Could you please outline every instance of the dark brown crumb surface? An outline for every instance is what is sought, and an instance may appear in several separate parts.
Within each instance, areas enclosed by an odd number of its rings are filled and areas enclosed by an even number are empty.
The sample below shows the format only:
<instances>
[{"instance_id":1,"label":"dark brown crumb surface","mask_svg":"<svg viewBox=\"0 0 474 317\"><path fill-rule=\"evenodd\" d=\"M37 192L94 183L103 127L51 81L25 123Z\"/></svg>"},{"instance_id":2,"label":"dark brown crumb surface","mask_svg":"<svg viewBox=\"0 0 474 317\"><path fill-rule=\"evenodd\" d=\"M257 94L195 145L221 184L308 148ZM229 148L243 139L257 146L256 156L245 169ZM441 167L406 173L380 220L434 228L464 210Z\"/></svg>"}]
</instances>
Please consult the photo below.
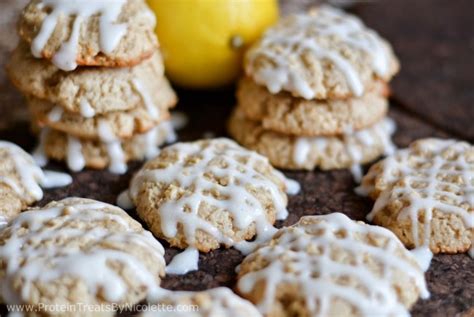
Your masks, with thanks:
<instances>
[{"instance_id":1,"label":"dark brown crumb surface","mask_svg":"<svg viewBox=\"0 0 474 317\"><path fill-rule=\"evenodd\" d=\"M390 116L397 121L398 128L395 138L396 145L403 147L418 138L433 136L440 137L456 137L472 141L474 137L474 98L472 88L474 81L473 52L474 34L470 20L470 30L462 19L472 14L473 0L448 1L444 0L383 0L359 4L355 9L369 24L377 29L393 43L402 61L402 72L394 84L394 97L391 103ZM363 220L371 208L372 202L353 193L354 185L350 172L342 170L329 172L291 172L286 175L300 182L303 188L300 194L289 198L290 217L278 226L293 224L303 215L322 214L334 212L344 212L354 219ZM418 302L412 310L412 316L474 316L474 260L465 254L459 255L436 255L426 276L431 294L430 299ZM178 91L180 99L177 109L186 113L191 121L179 134L181 141L194 140L208 135L225 136L225 122L234 104L233 87L226 90L211 92ZM201 290L222 285L232 287L235 282L235 268L244 257L234 249L222 250L200 255L200 270L183 276L167 276L162 283L165 288L180 290ZM86 171L74 174L74 183L66 188L46 191L44 199L37 204L41 206L50 201L72 196L91 198L114 204L118 194L127 187L131 176L142 164L138 162L130 165L129 173L119 176L103 171ZM30 151L35 141L31 135L22 110L25 106L24 101L4 78L3 66L7 49L2 43L0 50L0 139L14 142ZM167 262L178 250L166 247ZM52 163L48 168L64 170L64 164ZM5 314L5 307L0 307L0 316ZM2 2L0 9L13 0Z\"/></svg>"}]
</instances>

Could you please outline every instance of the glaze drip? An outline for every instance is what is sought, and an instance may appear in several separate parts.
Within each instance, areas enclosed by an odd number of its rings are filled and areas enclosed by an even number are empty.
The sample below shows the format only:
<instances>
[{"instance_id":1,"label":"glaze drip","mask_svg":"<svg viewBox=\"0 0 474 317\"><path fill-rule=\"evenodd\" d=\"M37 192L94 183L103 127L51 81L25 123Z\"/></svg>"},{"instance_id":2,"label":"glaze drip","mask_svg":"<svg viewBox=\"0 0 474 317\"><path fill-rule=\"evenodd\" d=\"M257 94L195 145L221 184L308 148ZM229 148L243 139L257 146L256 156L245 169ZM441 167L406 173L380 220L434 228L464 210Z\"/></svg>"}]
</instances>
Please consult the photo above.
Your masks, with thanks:
<instances>
[{"instance_id":1,"label":"glaze drip","mask_svg":"<svg viewBox=\"0 0 474 317\"><path fill-rule=\"evenodd\" d=\"M328 47L316 39L320 37L327 38L336 38L344 44L363 51L370 56L374 73L381 77L387 76L390 66L389 50L384 46L381 38L373 31L367 28L360 19L341 10L324 5L308 14L295 14L283 19L280 23L266 32L261 40L260 45L250 50L247 56L246 71L251 74L256 82L265 86L274 94L284 89L309 100L315 98L316 94L308 79L298 74L301 70L290 67L292 60L291 56L303 56L304 52L309 52L318 58L328 60L343 73L348 84L355 96L361 96L364 92L365 88L355 68L349 59L337 51ZM272 62L256 67L256 59L262 56L267 58ZM278 46L278 50L272 49Z\"/></svg>"},{"instance_id":2,"label":"glaze drip","mask_svg":"<svg viewBox=\"0 0 474 317\"><path fill-rule=\"evenodd\" d=\"M374 146L379 143L383 149L384 155L390 155L395 151L396 147L391 141L391 137L396 129L395 122L389 118L385 118L380 122L369 128L354 132L349 128L343 136L344 145L352 162L351 171L356 182L360 182L362 175L362 170L361 166L364 148ZM328 151L332 139L328 137L298 137L294 148L293 159L296 164L303 165L309 159L311 148L316 149L318 153L324 153Z\"/></svg>"},{"instance_id":3,"label":"glaze drip","mask_svg":"<svg viewBox=\"0 0 474 317\"><path fill-rule=\"evenodd\" d=\"M228 246L233 246L245 253L250 251L260 243L271 237L276 230L268 219L265 208L248 189L250 187L265 190L271 195L275 210L277 219L285 219L288 214L286 207L286 199L280 187L265 175L255 169L256 165L269 164L267 159L254 152L247 151L229 139L217 139L209 141L204 147L199 142L191 143L178 143L163 150L176 157L177 161L166 167L154 169L147 169L146 165L132 179L129 190L119 196L119 204L128 207L137 199L142 186L145 182L166 183L171 183L175 182L183 188L193 189L184 195L171 201L167 201L160 205L159 210L162 232L167 237L174 237L178 231L178 227L182 226L187 244L192 247L196 247L195 232L201 230L209 234L219 242ZM216 227L197 214L201 204L214 206L231 214L235 226L240 229L244 229L255 223L257 232L255 241L249 242L243 241L237 242L223 233ZM274 171L273 176L284 184L286 180L281 172ZM297 184L292 182L291 188L294 193L298 188ZM217 198L209 193L218 193L221 198ZM220 179L219 184L211 180L215 178Z\"/></svg>"},{"instance_id":4,"label":"glaze drip","mask_svg":"<svg viewBox=\"0 0 474 317\"><path fill-rule=\"evenodd\" d=\"M100 15L99 29L100 35L100 51L106 54L110 54L118 45L127 30L126 24L117 24L116 22L127 0L104 0L100 1L92 0L42 0L38 5L40 9L45 8L51 9L44 20L40 30L32 42L31 49L33 55L38 58L42 58L42 52L56 29L59 19L63 16L75 16L70 37L67 41L63 43L52 59L53 63L59 68L65 71L71 71L77 68L78 49L83 22L92 16L96 15Z\"/></svg>"},{"instance_id":5,"label":"glaze drip","mask_svg":"<svg viewBox=\"0 0 474 317\"><path fill-rule=\"evenodd\" d=\"M117 246L127 244L145 246L152 257L161 260L164 267L164 248L149 232L137 230L134 222L126 221L126 214L119 208L92 200L78 204L68 205L66 198L64 206L51 207L22 213L5 228L11 234L0 247L0 259L5 265L4 275L0 277L0 295L6 303L19 304L27 302L35 282L40 281L44 283L57 280L64 276L71 276L84 282L90 294L101 297L110 302L119 302L127 293L127 282L110 266L110 262L117 262L128 267L133 274L133 278L139 281L151 294L159 290L159 279L133 255L119 249L103 247L108 245ZM115 232L108 229L99 227L84 229L78 227L81 223L106 221L122 228L120 232ZM20 293L14 286L13 279L21 278L23 285ZM69 242L79 239L90 241L85 247ZM52 245L50 241L59 241L65 245ZM104 212L103 209L116 210L115 213ZM59 219L63 226L53 226ZM31 241L44 241L44 243L31 243Z\"/></svg>"},{"instance_id":6,"label":"glaze drip","mask_svg":"<svg viewBox=\"0 0 474 317\"><path fill-rule=\"evenodd\" d=\"M406 206L399 211L398 220L409 219L411 222L412 236L416 247L425 247L430 245L431 231L431 222L433 218L433 211L441 212L460 216L467 228L472 229L474 225L474 153L472 146L465 142L460 142L453 140L447 140L425 139L414 143L410 148L397 151L394 155L386 158L381 163L382 175L378 175L379 171L371 169L365 178L369 179L380 178L387 184L387 188L381 192L375 202L374 206L367 218L371 222L377 213L396 201L406 201ZM362 194L369 194L374 190L374 186L364 183L356 190ZM423 235L419 233L421 225Z\"/></svg>"},{"instance_id":7,"label":"glaze drip","mask_svg":"<svg viewBox=\"0 0 474 317\"><path fill-rule=\"evenodd\" d=\"M68 185L72 182L72 178L69 175L61 173L42 170L30 155L18 146L12 143L4 141L0 141L0 155L2 151L5 155L4 159L14 161L15 171L19 177L19 183L17 178L0 175L0 183L3 183L12 188L19 197L27 201L33 200L35 201L43 199L43 192L41 187L47 188L56 187L60 187Z\"/></svg>"},{"instance_id":8,"label":"glaze drip","mask_svg":"<svg viewBox=\"0 0 474 317\"><path fill-rule=\"evenodd\" d=\"M336 298L341 299L355 307L361 316L409 316L407 309L399 302L393 284L393 272L396 270L408 275L421 293L421 298L428 298L429 294L423 274L412 254L406 250L392 232L383 228L358 223L339 213L334 213L329 215L304 217L294 226L281 229L274 237L275 241L270 245L263 246L244 260L243 265L255 258L263 258L268 265L256 271L252 271L241 276L238 282L238 290L244 294L251 292L259 282L264 281L264 288L257 306L261 313L268 313L274 304L277 290L286 283L298 286L311 316L327 316L331 308L331 301ZM382 273L378 274L367 268L364 262L367 257L373 258L382 268ZM370 239L360 239L360 235L385 238L388 242L379 247L369 243ZM334 260L333 249L349 254L354 260L348 261ZM346 277L354 278L361 288L340 284L337 280ZM318 222L304 223L306 219L317 218ZM313 256L308 250L320 250ZM399 256L402 251L403 257Z\"/></svg>"}]
</instances>

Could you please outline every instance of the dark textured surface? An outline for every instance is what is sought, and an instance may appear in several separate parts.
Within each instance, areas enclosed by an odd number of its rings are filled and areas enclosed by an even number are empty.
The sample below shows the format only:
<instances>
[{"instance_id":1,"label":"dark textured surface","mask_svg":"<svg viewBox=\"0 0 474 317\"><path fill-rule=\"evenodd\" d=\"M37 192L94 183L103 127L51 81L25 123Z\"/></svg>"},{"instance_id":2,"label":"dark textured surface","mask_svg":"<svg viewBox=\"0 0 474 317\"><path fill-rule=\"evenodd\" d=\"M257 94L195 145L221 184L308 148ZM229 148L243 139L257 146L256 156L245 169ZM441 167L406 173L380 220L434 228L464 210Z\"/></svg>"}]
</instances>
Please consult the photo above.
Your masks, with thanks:
<instances>
[{"instance_id":1,"label":"dark textured surface","mask_svg":"<svg viewBox=\"0 0 474 317\"><path fill-rule=\"evenodd\" d=\"M357 7L356 11L394 42L402 61L403 71L396 81L394 99L390 116L396 120L399 128L394 139L398 146L405 146L415 139L429 136L448 137L461 137L472 140L474 134L472 122L474 118L471 86L474 82L468 59L472 59L472 45L471 56L462 55L472 33L462 36L457 33L460 22L454 18L468 8L459 4L470 5L472 1L422 0L386 0L376 4L364 4ZM348 171L318 172L293 172L286 175L299 180L304 190L298 195L290 198L290 217L282 225L293 224L303 215L322 214L338 211L343 212L355 219L362 219L370 211L372 204L369 200L359 197L353 193L354 184ZM413 316L474 316L474 260L464 255L436 255L427 274L428 285L432 295L429 300L418 302L412 312ZM178 91L180 98L179 110L187 113L191 122L180 134L180 140L192 140L211 134L218 136L225 135L225 121L234 103L233 89L225 91L203 93ZM243 258L237 250L229 249L200 255L200 270L180 277L169 276L164 279L163 286L171 289L200 290L221 285L232 287L235 281L234 269ZM64 189L46 191L45 199L37 205L42 205L51 200L74 196L89 197L114 204L117 195L126 188L131 175L141 164L135 162L127 175L117 176L104 171L85 171L74 175L74 184ZM28 133L28 127L21 112L23 104L17 93L12 91L10 86L1 80L0 74L0 139L10 140L30 150L35 140ZM434 52L440 47L444 47L434 32L441 32L440 39L446 34L453 35L448 50L452 56L464 56L462 61L460 57L444 59L445 68L455 70L440 82L439 60ZM178 251L167 248L167 261ZM416 3L417 10L407 10L406 3ZM63 164L52 164L51 168L65 169ZM413 21L413 30L407 27L408 20ZM450 108L441 99L453 101ZM431 14L434 9L436 18L425 17ZM440 17L444 10L447 14L445 18ZM423 73L418 73L417 69L423 69ZM421 63L425 66L416 66Z\"/></svg>"},{"instance_id":2,"label":"dark textured surface","mask_svg":"<svg viewBox=\"0 0 474 317\"><path fill-rule=\"evenodd\" d=\"M470 0L381 0L370 4L357 6L355 11L372 27L388 38L395 48L402 62L402 72L394 81L392 85L396 96L407 109L435 125L441 127L457 136L474 141L474 125L472 121L474 117L474 25L473 21L474 1Z\"/></svg>"}]
</instances>

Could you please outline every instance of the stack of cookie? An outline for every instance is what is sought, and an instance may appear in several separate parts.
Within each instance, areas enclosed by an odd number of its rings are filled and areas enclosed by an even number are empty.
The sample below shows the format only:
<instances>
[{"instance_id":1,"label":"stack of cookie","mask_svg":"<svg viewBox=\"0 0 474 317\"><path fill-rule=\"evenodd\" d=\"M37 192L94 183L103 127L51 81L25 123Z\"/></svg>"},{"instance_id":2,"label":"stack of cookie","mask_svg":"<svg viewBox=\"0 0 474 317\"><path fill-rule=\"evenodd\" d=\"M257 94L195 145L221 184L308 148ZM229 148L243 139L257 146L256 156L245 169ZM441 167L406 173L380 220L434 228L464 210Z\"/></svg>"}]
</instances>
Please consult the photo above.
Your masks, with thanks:
<instances>
[{"instance_id":1,"label":"stack of cookie","mask_svg":"<svg viewBox=\"0 0 474 317\"><path fill-rule=\"evenodd\" d=\"M324 170L344 168L351 168L356 178L361 178L360 165L373 160L382 155L393 151L391 136L395 130L394 123L386 117L388 106L388 81L399 71L399 64L389 44L366 26L356 17L329 6L321 6L305 14L292 15L283 19L266 33L248 52L245 63L246 77L241 80L237 94L238 106L231 118L229 125L230 134L243 145L255 150L268 157L275 166L287 169L302 169L311 170L318 167Z\"/></svg>"},{"instance_id":2,"label":"stack of cookie","mask_svg":"<svg viewBox=\"0 0 474 317\"><path fill-rule=\"evenodd\" d=\"M19 23L21 42L14 52L8 67L11 80L27 98L34 129L40 133L40 143L35 157L44 164L48 158L66 161L71 170L78 171L86 167L101 169L108 167L112 173L125 173L128 160L148 158L157 154L158 146L175 137L169 120L169 109L176 104L177 98L164 75L164 66L158 47L158 42L154 33L155 17L143 0L100 1L32 0L22 12Z\"/></svg>"}]
</instances>

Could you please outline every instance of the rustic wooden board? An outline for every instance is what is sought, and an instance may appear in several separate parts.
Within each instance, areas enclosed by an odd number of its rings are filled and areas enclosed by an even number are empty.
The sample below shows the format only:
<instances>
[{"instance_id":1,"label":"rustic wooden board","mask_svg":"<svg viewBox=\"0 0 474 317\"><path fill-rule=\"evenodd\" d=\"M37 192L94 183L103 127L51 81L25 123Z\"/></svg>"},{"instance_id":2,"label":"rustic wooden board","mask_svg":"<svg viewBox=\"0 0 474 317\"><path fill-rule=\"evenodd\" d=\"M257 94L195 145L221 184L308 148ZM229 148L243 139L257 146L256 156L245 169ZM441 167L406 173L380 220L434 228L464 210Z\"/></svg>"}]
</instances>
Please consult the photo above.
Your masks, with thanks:
<instances>
[{"instance_id":1,"label":"rustic wooden board","mask_svg":"<svg viewBox=\"0 0 474 317\"><path fill-rule=\"evenodd\" d=\"M441 27L435 27L439 21L444 21L443 34L453 34L457 32L457 22L449 23L442 19L443 10L448 13L445 19L453 20L465 8L458 3L470 4L470 1L400 0L386 0L379 3L368 2L356 7L356 11L394 42L403 64L403 71L395 83L395 96L391 103L392 107L390 116L396 120L398 125L395 141L399 146L405 146L415 139L429 136L465 138L472 141L473 131L472 92L468 86L473 84L472 71L468 74L468 56L462 55L462 45L466 45L466 38L456 35L449 44L450 56L464 56L465 64L453 57L442 61L445 68L456 70L454 74L444 73L438 69L440 60L432 56L426 57L426 51L435 51L441 44L437 41L438 36L431 32L439 32ZM345 213L355 219L362 219L371 210L372 202L353 193L354 184L349 171L328 172L292 172L287 175L300 181L304 191L290 199L289 208L291 214L288 219L279 226L295 223L302 215L323 214L337 211ZM463 254L435 256L427 276L431 299L417 303L412 311L413 316L474 316L474 260ZM177 108L189 115L190 123L180 134L180 140L195 140L211 133L217 136L225 136L225 121L234 104L233 89L214 92L193 92L177 90L181 100ZM163 286L171 289L200 290L222 285L233 287L235 280L234 270L243 257L237 250L227 249L200 255L200 270L180 277L169 276L164 279ZM141 163L133 163L127 175L119 176L103 171L85 171L74 175L74 183L66 188L47 191L43 200L37 204L42 205L51 200L74 196L88 197L114 203L118 194L127 187L129 179ZM0 69L0 139L10 140L29 150L33 147L35 140L29 133L22 99L4 79L4 73ZM0 38L0 65L4 64L7 52L13 46L11 37L4 34ZM423 18L436 4L440 5L437 18ZM5 8L17 2L13 0L0 2L0 12L5 12ZM0 27L6 27L6 17L15 15L0 13ZM178 250L166 246L166 256L168 261ZM417 60L423 63L424 76L416 70ZM405 26L408 20L420 22L416 25L412 24L413 30ZM445 85L435 78L430 78L430 73L434 77L444 75ZM64 165L52 163L49 168L64 169ZM416 10L408 10L408 3L417 3ZM439 99L454 101L450 107ZM301 6L292 1L290 7ZM309 1L303 1L303 5L307 6ZM397 34L398 24L402 24ZM6 310L0 308L0 314ZM444 4L453 3L452 7ZM471 30L470 37L474 36Z\"/></svg>"}]
</instances>

